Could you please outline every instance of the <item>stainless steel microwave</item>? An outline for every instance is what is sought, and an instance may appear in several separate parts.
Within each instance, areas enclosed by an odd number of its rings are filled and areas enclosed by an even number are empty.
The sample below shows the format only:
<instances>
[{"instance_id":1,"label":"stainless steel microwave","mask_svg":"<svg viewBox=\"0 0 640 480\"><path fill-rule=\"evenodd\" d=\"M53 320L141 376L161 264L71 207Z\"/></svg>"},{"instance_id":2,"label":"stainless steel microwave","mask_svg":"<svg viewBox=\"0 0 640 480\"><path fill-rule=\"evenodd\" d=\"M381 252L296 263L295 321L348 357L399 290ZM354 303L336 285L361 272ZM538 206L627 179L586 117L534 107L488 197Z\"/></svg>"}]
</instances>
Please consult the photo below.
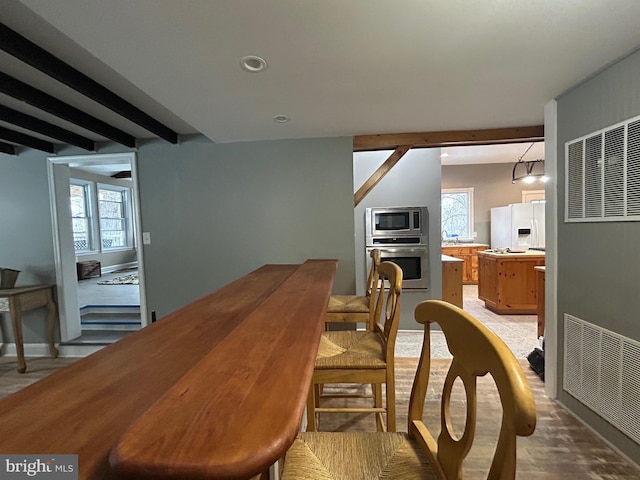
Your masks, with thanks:
<instances>
[{"instance_id":1,"label":"stainless steel microwave","mask_svg":"<svg viewBox=\"0 0 640 480\"><path fill-rule=\"evenodd\" d=\"M427 207L404 207L382 208L377 207L375 208L366 208L365 213L365 232L367 245L371 245L379 242L373 242L374 239L382 237L423 237L427 236L428 228L428 212Z\"/></svg>"}]
</instances>

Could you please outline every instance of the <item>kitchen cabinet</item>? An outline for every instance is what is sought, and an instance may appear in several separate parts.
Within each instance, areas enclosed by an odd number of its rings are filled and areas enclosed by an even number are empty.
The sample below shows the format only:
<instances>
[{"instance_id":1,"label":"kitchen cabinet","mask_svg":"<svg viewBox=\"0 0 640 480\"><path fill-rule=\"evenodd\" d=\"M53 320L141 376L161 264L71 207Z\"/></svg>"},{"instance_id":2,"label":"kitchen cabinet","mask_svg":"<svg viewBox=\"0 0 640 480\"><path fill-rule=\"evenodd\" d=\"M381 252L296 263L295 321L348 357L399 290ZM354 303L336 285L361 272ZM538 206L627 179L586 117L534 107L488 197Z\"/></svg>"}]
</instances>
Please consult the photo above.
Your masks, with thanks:
<instances>
[{"instance_id":1,"label":"kitchen cabinet","mask_svg":"<svg viewBox=\"0 0 640 480\"><path fill-rule=\"evenodd\" d=\"M463 264L463 260L445 255L442 255L442 300L446 301L463 309L463 289L462 284Z\"/></svg>"},{"instance_id":2,"label":"kitchen cabinet","mask_svg":"<svg viewBox=\"0 0 640 480\"><path fill-rule=\"evenodd\" d=\"M483 251L489 248L489 245L485 244L461 244L459 245L442 245L442 254L460 259L464 261L462 277L463 284L478 284L478 260L477 251Z\"/></svg>"},{"instance_id":3,"label":"kitchen cabinet","mask_svg":"<svg viewBox=\"0 0 640 480\"><path fill-rule=\"evenodd\" d=\"M520 253L497 253L484 251L478 253L478 297L485 302L485 307L499 314L536 314L538 310L536 273L534 267L545 265L545 252L531 251Z\"/></svg>"}]
</instances>

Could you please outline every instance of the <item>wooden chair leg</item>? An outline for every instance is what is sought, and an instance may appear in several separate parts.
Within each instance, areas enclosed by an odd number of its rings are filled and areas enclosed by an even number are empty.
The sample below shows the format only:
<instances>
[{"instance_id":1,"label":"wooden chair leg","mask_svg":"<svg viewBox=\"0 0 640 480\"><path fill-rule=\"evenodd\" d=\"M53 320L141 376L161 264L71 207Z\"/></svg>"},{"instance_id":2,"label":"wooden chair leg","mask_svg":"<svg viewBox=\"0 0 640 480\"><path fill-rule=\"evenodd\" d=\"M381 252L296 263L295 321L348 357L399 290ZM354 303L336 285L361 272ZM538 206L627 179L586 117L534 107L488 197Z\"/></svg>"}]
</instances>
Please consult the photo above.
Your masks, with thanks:
<instances>
[{"instance_id":1,"label":"wooden chair leg","mask_svg":"<svg viewBox=\"0 0 640 480\"><path fill-rule=\"evenodd\" d=\"M316 384L312 383L310 386L308 395L307 404L307 431L316 431L316 414L315 410L316 406Z\"/></svg>"},{"instance_id":2,"label":"wooden chair leg","mask_svg":"<svg viewBox=\"0 0 640 480\"><path fill-rule=\"evenodd\" d=\"M380 408L383 406L382 399L382 384L371 384L374 401L374 408ZM383 415L380 413L375 413L376 423L376 428L378 432L384 432L385 428L383 420Z\"/></svg>"},{"instance_id":3,"label":"wooden chair leg","mask_svg":"<svg viewBox=\"0 0 640 480\"><path fill-rule=\"evenodd\" d=\"M387 405L386 403L387 421L387 432L396 432L396 417L395 394L395 380L394 375L390 375L387 379L386 384L386 397Z\"/></svg>"}]
</instances>

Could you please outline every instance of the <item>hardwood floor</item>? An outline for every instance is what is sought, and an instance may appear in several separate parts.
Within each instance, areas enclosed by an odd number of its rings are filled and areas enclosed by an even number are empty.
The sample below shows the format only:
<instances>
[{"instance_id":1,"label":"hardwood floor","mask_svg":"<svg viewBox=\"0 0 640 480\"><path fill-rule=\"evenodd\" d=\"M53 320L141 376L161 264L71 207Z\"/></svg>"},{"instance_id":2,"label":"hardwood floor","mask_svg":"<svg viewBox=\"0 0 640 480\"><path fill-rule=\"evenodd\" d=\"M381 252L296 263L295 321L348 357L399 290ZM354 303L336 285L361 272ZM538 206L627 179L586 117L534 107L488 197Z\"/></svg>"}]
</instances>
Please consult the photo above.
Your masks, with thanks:
<instances>
[{"instance_id":1,"label":"hardwood floor","mask_svg":"<svg viewBox=\"0 0 640 480\"><path fill-rule=\"evenodd\" d=\"M563 408L545 394L543 381L529 368L527 360L520 360L521 365L534 395L537 411L537 426L532 436L517 439L517 479L566 480L572 478L576 480L640 480L640 470L608 446ZM493 453L499 428L500 416L498 394L490 378L479 378L478 383L478 422L476 430L476 442L469 453L464 465L464 479L485 479L489 468L487 460ZM417 358L396 358L396 403L398 431L407 431L407 414L410 391L417 366ZM450 359L435 359L432 364L431 376L425 407L424 421L430 430L437 434L440 430L440 394ZM372 415L320 414L319 431L375 431L375 421ZM463 432L466 407L464 392L454 390L451 406L451 413L455 432ZM340 388L326 386L325 393L337 393ZM345 404L346 400L332 400L325 404ZM349 406L356 406L357 400L349 399Z\"/></svg>"}]
</instances>

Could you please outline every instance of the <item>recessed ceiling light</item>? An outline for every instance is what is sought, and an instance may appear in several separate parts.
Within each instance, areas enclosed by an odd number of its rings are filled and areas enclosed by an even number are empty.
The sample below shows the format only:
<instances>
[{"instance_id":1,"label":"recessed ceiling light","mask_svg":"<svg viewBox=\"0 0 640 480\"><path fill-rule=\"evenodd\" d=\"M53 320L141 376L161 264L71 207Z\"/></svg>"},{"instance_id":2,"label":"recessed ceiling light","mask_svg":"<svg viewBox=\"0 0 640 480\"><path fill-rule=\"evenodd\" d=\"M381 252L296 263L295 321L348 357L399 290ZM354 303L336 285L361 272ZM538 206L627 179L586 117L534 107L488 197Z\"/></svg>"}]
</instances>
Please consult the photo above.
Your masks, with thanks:
<instances>
[{"instance_id":1,"label":"recessed ceiling light","mask_svg":"<svg viewBox=\"0 0 640 480\"><path fill-rule=\"evenodd\" d=\"M286 115L277 115L273 117L274 122L279 123L286 123L290 121L290 117L289 117Z\"/></svg>"},{"instance_id":2,"label":"recessed ceiling light","mask_svg":"<svg viewBox=\"0 0 640 480\"><path fill-rule=\"evenodd\" d=\"M263 58L256 56L246 56L241 59L240 65L242 69L248 72L255 73L259 72L267 68L267 62Z\"/></svg>"}]
</instances>

